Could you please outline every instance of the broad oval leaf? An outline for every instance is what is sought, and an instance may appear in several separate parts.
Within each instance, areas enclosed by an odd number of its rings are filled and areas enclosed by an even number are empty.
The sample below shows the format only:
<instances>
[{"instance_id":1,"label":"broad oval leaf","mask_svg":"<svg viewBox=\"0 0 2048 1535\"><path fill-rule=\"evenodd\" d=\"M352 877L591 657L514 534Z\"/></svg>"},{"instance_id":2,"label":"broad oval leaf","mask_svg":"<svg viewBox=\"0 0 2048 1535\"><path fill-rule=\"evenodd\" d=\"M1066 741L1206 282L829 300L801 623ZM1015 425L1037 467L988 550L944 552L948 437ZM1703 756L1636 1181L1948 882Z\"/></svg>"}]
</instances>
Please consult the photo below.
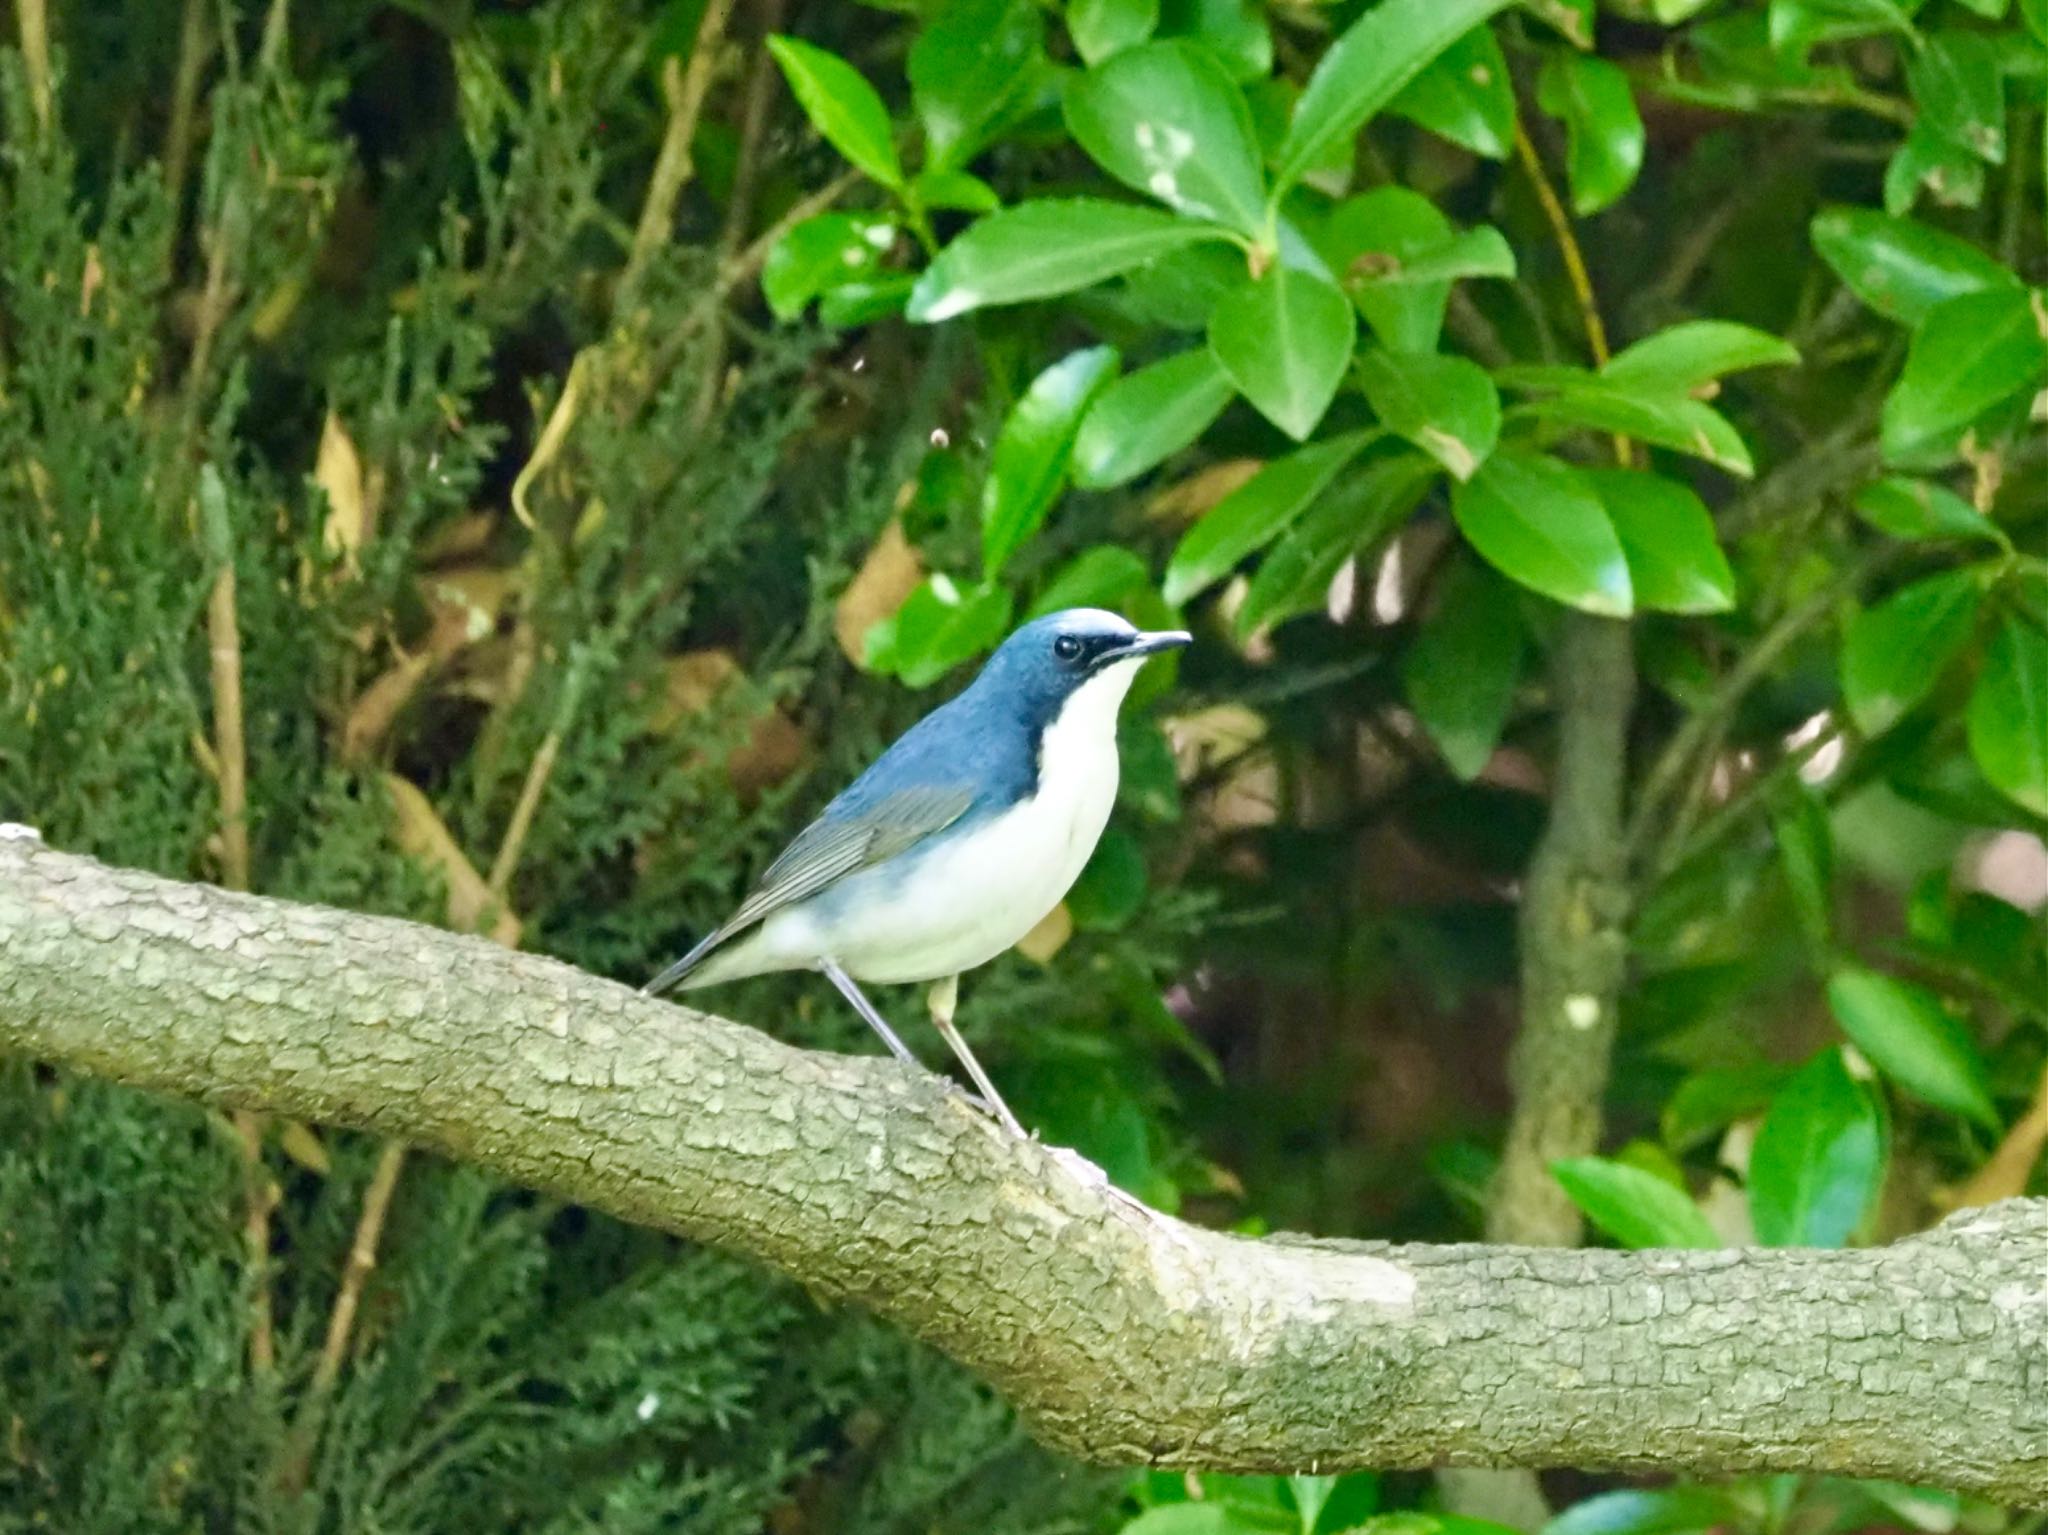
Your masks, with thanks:
<instances>
[{"instance_id":1,"label":"broad oval leaf","mask_svg":"<svg viewBox=\"0 0 2048 1535\"><path fill-rule=\"evenodd\" d=\"M1695 1202L1681 1189L1653 1173L1627 1163L1597 1156L1581 1156L1552 1162L1551 1173L1582 1212L1613 1239L1630 1249L1715 1249L1723 1243Z\"/></svg>"},{"instance_id":2,"label":"broad oval leaf","mask_svg":"<svg viewBox=\"0 0 2048 1535\"><path fill-rule=\"evenodd\" d=\"M2003 616L1987 650L1986 659L1969 703L1967 725L1970 752L1986 779L2007 796L2036 816L2048 817L2048 634L2044 634L2037 618L2009 612Z\"/></svg>"},{"instance_id":3,"label":"broad oval leaf","mask_svg":"<svg viewBox=\"0 0 2048 1535\"><path fill-rule=\"evenodd\" d=\"M1619 66L1594 54L1560 51L1547 58L1538 82L1538 102L1544 111L1563 120L1567 130L1567 170L1574 211L1582 215L1596 213L1618 200L1634 182L1643 162L1646 136L1627 73Z\"/></svg>"},{"instance_id":4,"label":"broad oval leaf","mask_svg":"<svg viewBox=\"0 0 2048 1535\"><path fill-rule=\"evenodd\" d=\"M1372 433L1353 433L1303 448L1273 461L1210 510L1183 538L1169 561L1162 592L1168 605L1177 606L1230 573L1240 561L1281 534L1352 458L1371 440Z\"/></svg>"},{"instance_id":5,"label":"broad oval leaf","mask_svg":"<svg viewBox=\"0 0 2048 1535\"><path fill-rule=\"evenodd\" d=\"M1854 498L1854 508L1867 524L1892 537L1916 541L1949 538L1982 538L2003 545L2009 542L2001 529L1956 493L1934 482L1896 475L1863 488Z\"/></svg>"},{"instance_id":6,"label":"broad oval leaf","mask_svg":"<svg viewBox=\"0 0 2048 1535\"><path fill-rule=\"evenodd\" d=\"M1043 22L1033 0L953 0L931 12L911 48L906 65L915 107L926 134L926 170L946 173L962 168L1002 127L1030 108L1046 70Z\"/></svg>"},{"instance_id":7,"label":"broad oval leaf","mask_svg":"<svg viewBox=\"0 0 2048 1535\"><path fill-rule=\"evenodd\" d=\"M1522 667L1525 636L1514 590L1478 560L1460 559L1439 585L1436 604L1403 657L1401 679L1406 698L1457 778L1472 781L1492 758L1511 708Z\"/></svg>"},{"instance_id":8,"label":"broad oval leaf","mask_svg":"<svg viewBox=\"0 0 2048 1535\"><path fill-rule=\"evenodd\" d=\"M1914 333L1903 372L1884 402L1881 437L1887 458L1910 457L1930 441L1960 429L1993 406L2035 388L2048 365L2048 303L2041 294L2017 288L1994 288L1950 298L1935 306Z\"/></svg>"},{"instance_id":9,"label":"broad oval leaf","mask_svg":"<svg viewBox=\"0 0 2048 1535\"><path fill-rule=\"evenodd\" d=\"M1045 199L1024 203L980 219L941 251L914 286L906 314L915 322L934 323L980 308L1017 303L1070 292L1113 277L1158 256L1205 241L1227 237L1219 228L1152 209L1093 199Z\"/></svg>"},{"instance_id":10,"label":"broad oval leaf","mask_svg":"<svg viewBox=\"0 0 2048 1535\"><path fill-rule=\"evenodd\" d=\"M1917 1097L1938 1108L1966 1117L1996 1133L2001 1125L1989 1095L1985 1065L1973 1039L1936 996L1925 989L1854 965L1837 969L1826 986L1830 1008L1845 1033L1880 1072Z\"/></svg>"},{"instance_id":11,"label":"broad oval leaf","mask_svg":"<svg viewBox=\"0 0 2048 1535\"><path fill-rule=\"evenodd\" d=\"M1916 326L1941 302L1967 293L2020 286L2018 277L2001 263L1964 240L1909 218L1890 215L1874 209L1844 206L1827 208L1814 217L1809 234L1816 251L1858 298L1877 313Z\"/></svg>"},{"instance_id":12,"label":"broad oval leaf","mask_svg":"<svg viewBox=\"0 0 2048 1535\"><path fill-rule=\"evenodd\" d=\"M1453 487L1452 513L1465 537L1482 556L1510 579L1563 603L1599 615L1624 618L1633 610L1633 591L1624 550L1598 496L1579 472L1552 458L1517 449L1497 450L1470 480Z\"/></svg>"},{"instance_id":13,"label":"broad oval leaf","mask_svg":"<svg viewBox=\"0 0 2048 1535\"><path fill-rule=\"evenodd\" d=\"M1997 39L1981 32L1947 28L1930 34L1922 48L1907 58L1907 82L1919 111L1915 126L1988 163L1999 164L2005 160L2005 53Z\"/></svg>"},{"instance_id":14,"label":"broad oval leaf","mask_svg":"<svg viewBox=\"0 0 2048 1535\"><path fill-rule=\"evenodd\" d=\"M775 317L786 322L799 316L814 298L848 282L872 280L879 271L881 258L896 240L896 225L885 218L859 213L824 213L795 225L769 250L761 274L761 291Z\"/></svg>"},{"instance_id":15,"label":"broad oval leaf","mask_svg":"<svg viewBox=\"0 0 2048 1535\"><path fill-rule=\"evenodd\" d=\"M1096 399L1083 420L1073 451L1073 482L1085 488L1103 488L1128 482L1194 441L1216 419L1236 391L1208 347L1198 347L1144 367L1111 383Z\"/></svg>"},{"instance_id":16,"label":"broad oval leaf","mask_svg":"<svg viewBox=\"0 0 2048 1535\"><path fill-rule=\"evenodd\" d=\"M876 91L856 69L838 56L794 37L777 34L768 38L768 46L800 106L817 129L847 160L871 178L892 189L901 189L905 181L894 145L888 111Z\"/></svg>"},{"instance_id":17,"label":"broad oval leaf","mask_svg":"<svg viewBox=\"0 0 2048 1535\"><path fill-rule=\"evenodd\" d=\"M1340 567L1354 552L1370 550L1392 534L1414 509L1437 474L1433 462L1405 448L1352 465L1262 557L1235 623L1241 638L1296 615L1320 608Z\"/></svg>"},{"instance_id":18,"label":"broad oval leaf","mask_svg":"<svg viewBox=\"0 0 2048 1535\"><path fill-rule=\"evenodd\" d=\"M1479 25L1429 63L1388 105L1388 109L1473 152L1494 159L1504 159L1512 146L1516 113L1513 85L1501 47L1490 25Z\"/></svg>"},{"instance_id":19,"label":"broad oval leaf","mask_svg":"<svg viewBox=\"0 0 2048 1535\"><path fill-rule=\"evenodd\" d=\"M1693 1535L1723 1527L1738 1527L1747 1517L1737 1497L1716 1487L1678 1486L1655 1490L1629 1489L1599 1494L1575 1503L1544 1525L1540 1535Z\"/></svg>"},{"instance_id":20,"label":"broad oval leaf","mask_svg":"<svg viewBox=\"0 0 2048 1535\"><path fill-rule=\"evenodd\" d=\"M1154 42L1126 49L1071 82L1063 97L1066 123L1081 147L1112 176L1188 215L1228 225L1254 238L1265 228L1265 189L1250 114L1242 94L1209 52L1185 42Z\"/></svg>"},{"instance_id":21,"label":"broad oval leaf","mask_svg":"<svg viewBox=\"0 0 2048 1535\"><path fill-rule=\"evenodd\" d=\"M1407 271L1427 253L1440 250L1455 237L1449 221L1432 202L1408 188L1387 185L1345 200L1329 211L1317 241L1322 254L1383 344L1399 350L1425 352L1436 349L1450 292L1449 276L1408 280L1391 290L1375 279Z\"/></svg>"},{"instance_id":22,"label":"broad oval leaf","mask_svg":"<svg viewBox=\"0 0 2048 1535\"><path fill-rule=\"evenodd\" d=\"M1699 614L1727 611L1735 605L1734 575L1718 543L1711 515L1696 493L1687 486L1660 475L1633 470L1601 469L1581 471L1600 497L1625 551L1637 606L1660 611Z\"/></svg>"},{"instance_id":23,"label":"broad oval leaf","mask_svg":"<svg viewBox=\"0 0 2048 1535\"><path fill-rule=\"evenodd\" d=\"M1159 0L1068 0L1065 14L1068 31L1077 52L1085 63L1092 66L1122 50L1142 43L1151 36L1159 21Z\"/></svg>"},{"instance_id":24,"label":"broad oval leaf","mask_svg":"<svg viewBox=\"0 0 2048 1535\"><path fill-rule=\"evenodd\" d=\"M1432 60L1467 33L1505 7L1507 0L1385 0L1361 16L1323 55L1302 94L1278 158L1277 177L1281 191L1293 185L1335 145L1348 140Z\"/></svg>"},{"instance_id":25,"label":"broad oval leaf","mask_svg":"<svg viewBox=\"0 0 2048 1535\"><path fill-rule=\"evenodd\" d=\"M937 681L954 667L983 653L997 643L1008 629L1012 602L1010 591L1002 586L985 584L963 590L945 574L934 574L921 583L892 616L876 624L865 636L864 659L868 668L896 675L909 688L920 689Z\"/></svg>"},{"instance_id":26,"label":"broad oval leaf","mask_svg":"<svg viewBox=\"0 0 2048 1535\"><path fill-rule=\"evenodd\" d=\"M995 444L982 504L984 576L993 581L1016 550L1037 531L1064 481L1076 435L1091 404L1116 372L1120 358L1114 348L1103 346L1074 352L1040 372L1010 411Z\"/></svg>"},{"instance_id":27,"label":"broad oval leaf","mask_svg":"<svg viewBox=\"0 0 2048 1535\"><path fill-rule=\"evenodd\" d=\"M1352 305L1336 287L1314 275L1276 262L1257 280L1249 281L1222 299L1211 314L1207 333L1212 352L1240 393L1272 423L1299 442L1310 436L1334 397L1351 356L1356 324Z\"/></svg>"},{"instance_id":28,"label":"broad oval leaf","mask_svg":"<svg viewBox=\"0 0 2048 1535\"><path fill-rule=\"evenodd\" d=\"M1884 1153L1882 1125L1870 1092L1850 1075L1841 1051L1831 1046L1803 1067L1775 1097L1752 1146L1748 1178L1752 1223L1760 1242L1768 1246L1841 1247L1855 1233L1875 1199L1883 1175Z\"/></svg>"},{"instance_id":29,"label":"broad oval leaf","mask_svg":"<svg viewBox=\"0 0 2048 1535\"><path fill-rule=\"evenodd\" d=\"M1599 375L1564 369L1516 369L1511 377L1548 376L1544 387L1556 387L1556 393L1518 408L1522 413L1604 432L1629 436L1699 458L1744 478L1753 474L1753 462L1745 443L1729 421L1708 405L1683 393L1660 391L1613 381Z\"/></svg>"},{"instance_id":30,"label":"broad oval leaf","mask_svg":"<svg viewBox=\"0 0 2048 1535\"><path fill-rule=\"evenodd\" d=\"M1432 353L1397 352L1374 347L1357 360L1360 381L1369 404L1384 426L1426 451L1459 480L1468 480L1497 444L1502 416L1497 391L1484 369L1462 357Z\"/></svg>"},{"instance_id":31,"label":"broad oval leaf","mask_svg":"<svg viewBox=\"0 0 2048 1535\"><path fill-rule=\"evenodd\" d=\"M1963 570L1928 576L1855 615L1846 627L1841 656L1841 679L1845 704L1858 728L1868 736L1883 732L1925 698L1969 640L1975 627L1982 586L1975 572Z\"/></svg>"},{"instance_id":32,"label":"broad oval leaf","mask_svg":"<svg viewBox=\"0 0 2048 1535\"><path fill-rule=\"evenodd\" d=\"M1709 319L1678 323L1641 340L1614 356L1599 372L1610 381L1684 393L1727 374L1764 366L1797 364L1801 357L1796 348L1774 335L1736 322Z\"/></svg>"},{"instance_id":33,"label":"broad oval leaf","mask_svg":"<svg viewBox=\"0 0 2048 1535\"><path fill-rule=\"evenodd\" d=\"M1032 618L1074 607L1100 607L1118 610L1134 591L1150 588L1150 569L1139 556L1120 545L1096 545L1075 555L1048 581L1026 616Z\"/></svg>"}]
</instances>

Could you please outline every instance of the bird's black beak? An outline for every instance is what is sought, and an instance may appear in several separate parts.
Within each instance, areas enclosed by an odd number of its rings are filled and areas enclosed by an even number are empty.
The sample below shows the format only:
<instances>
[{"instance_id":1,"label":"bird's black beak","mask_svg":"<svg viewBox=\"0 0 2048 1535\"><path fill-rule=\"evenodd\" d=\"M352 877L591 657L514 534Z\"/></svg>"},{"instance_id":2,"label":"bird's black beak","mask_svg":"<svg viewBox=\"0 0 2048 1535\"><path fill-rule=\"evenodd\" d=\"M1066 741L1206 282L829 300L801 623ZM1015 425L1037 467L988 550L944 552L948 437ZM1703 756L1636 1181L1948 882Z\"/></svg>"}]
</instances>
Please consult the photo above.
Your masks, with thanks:
<instances>
[{"instance_id":1,"label":"bird's black beak","mask_svg":"<svg viewBox=\"0 0 2048 1535\"><path fill-rule=\"evenodd\" d=\"M1105 663L1143 657L1188 646L1192 643L1192 635L1185 631L1155 631L1138 633L1124 643L1109 650L1103 658Z\"/></svg>"}]
</instances>

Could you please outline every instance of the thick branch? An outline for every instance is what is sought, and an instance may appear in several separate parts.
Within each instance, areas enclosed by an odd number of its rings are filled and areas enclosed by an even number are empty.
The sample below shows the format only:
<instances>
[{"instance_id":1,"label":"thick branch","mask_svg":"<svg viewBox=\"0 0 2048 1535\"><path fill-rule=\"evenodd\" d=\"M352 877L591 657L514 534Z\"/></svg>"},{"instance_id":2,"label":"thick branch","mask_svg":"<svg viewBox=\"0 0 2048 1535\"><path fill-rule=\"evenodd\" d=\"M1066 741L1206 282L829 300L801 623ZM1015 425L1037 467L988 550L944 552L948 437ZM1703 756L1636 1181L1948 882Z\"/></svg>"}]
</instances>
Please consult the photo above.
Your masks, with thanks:
<instances>
[{"instance_id":1,"label":"thick branch","mask_svg":"<svg viewBox=\"0 0 2048 1535\"><path fill-rule=\"evenodd\" d=\"M205 1100L376 1128L622 1216L750 1253L823 1291L859 1300L961 1359L1004 1391L1048 1442L1096 1459L1273 1471L1450 1463L1837 1472L1949 1485L2024 1504L2048 1498L2048 1202L2011 1200L1884 1250L1622 1254L1486 1247L1390 1247L1234 1238L1147 1216L1105 1195L1039 1145L1012 1141L938 1085L881 1059L817 1055L484 940L112 870L20 838L0 838L0 1047Z\"/></svg>"}]
</instances>

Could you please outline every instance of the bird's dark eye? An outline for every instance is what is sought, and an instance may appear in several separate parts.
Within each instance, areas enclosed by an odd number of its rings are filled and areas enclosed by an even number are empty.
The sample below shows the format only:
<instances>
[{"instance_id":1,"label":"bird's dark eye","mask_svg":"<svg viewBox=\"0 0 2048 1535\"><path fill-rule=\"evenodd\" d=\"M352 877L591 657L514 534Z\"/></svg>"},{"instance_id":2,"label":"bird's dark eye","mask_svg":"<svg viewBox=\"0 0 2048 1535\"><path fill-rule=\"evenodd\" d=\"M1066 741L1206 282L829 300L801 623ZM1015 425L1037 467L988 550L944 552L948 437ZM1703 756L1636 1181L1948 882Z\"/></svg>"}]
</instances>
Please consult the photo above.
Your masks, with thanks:
<instances>
[{"instance_id":1,"label":"bird's dark eye","mask_svg":"<svg viewBox=\"0 0 2048 1535\"><path fill-rule=\"evenodd\" d=\"M1081 641L1073 635L1062 635L1055 639L1053 649L1055 656L1064 661L1071 661L1079 657L1082 651Z\"/></svg>"}]
</instances>

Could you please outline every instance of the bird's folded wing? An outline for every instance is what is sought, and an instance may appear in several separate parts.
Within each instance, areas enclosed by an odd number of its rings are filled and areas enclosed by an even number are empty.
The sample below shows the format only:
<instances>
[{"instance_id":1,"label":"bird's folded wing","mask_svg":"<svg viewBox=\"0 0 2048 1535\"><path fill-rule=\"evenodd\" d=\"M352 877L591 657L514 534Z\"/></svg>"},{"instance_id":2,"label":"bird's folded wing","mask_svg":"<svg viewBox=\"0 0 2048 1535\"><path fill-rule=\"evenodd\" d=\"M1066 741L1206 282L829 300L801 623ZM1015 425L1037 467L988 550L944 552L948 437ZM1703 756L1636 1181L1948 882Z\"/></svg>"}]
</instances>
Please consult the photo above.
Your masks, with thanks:
<instances>
[{"instance_id":1,"label":"bird's folded wing","mask_svg":"<svg viewBox=\"0 0 2048 1535\"><path fill-rule=\"evenodd\" d=\"M843 877L885 861L957 821L972 805L973 791L961 786L926 785L908 788L857 810L823 817L804 830L764 874L761 883L720 930L727 935L746 928L776 910L816 894Z\"/></svg>"}]
</instances>

